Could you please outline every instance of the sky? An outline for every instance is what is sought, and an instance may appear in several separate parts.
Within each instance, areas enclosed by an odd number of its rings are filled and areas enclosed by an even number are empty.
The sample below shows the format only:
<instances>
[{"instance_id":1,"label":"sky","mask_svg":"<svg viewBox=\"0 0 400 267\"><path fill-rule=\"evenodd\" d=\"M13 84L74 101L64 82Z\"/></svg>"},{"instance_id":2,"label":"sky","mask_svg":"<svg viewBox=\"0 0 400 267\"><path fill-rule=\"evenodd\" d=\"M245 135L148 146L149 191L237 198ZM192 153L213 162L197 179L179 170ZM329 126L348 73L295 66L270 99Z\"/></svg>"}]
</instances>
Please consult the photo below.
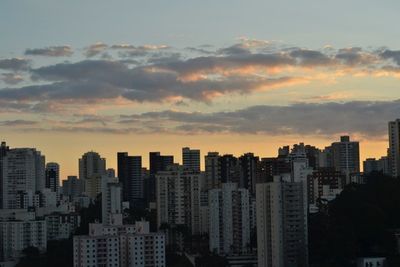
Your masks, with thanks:
<instances>
[{"instance_id":1,"label":"sky","mask_svg":"<svg viewBox=\"0 0 400 267\"><path fill-rule=\"evenodd\" d=\"M61 164L61 178L78 173L78 158L87 151L96 151L106 158L108 167L116 168L116 152L121 151L143 156L144 165L148 165L148 152L155 151L174 155L179 163L181 147L188 146L201 149L203 155L210 151L239 155L250 151L260 156L276 156L278 147L302 142L323 148L346 133L361 142L361 158L384 156L387 146L387 122L400 116L400 95L398 87L400 76L400 36L395 32L400 5L399 1L320 1L314 0L292 1L225 0L213 1L171 1L35 0L2 0L0 5L0 138L13 147L36 147L50 160Z\"/></svg>"}]
</instances>

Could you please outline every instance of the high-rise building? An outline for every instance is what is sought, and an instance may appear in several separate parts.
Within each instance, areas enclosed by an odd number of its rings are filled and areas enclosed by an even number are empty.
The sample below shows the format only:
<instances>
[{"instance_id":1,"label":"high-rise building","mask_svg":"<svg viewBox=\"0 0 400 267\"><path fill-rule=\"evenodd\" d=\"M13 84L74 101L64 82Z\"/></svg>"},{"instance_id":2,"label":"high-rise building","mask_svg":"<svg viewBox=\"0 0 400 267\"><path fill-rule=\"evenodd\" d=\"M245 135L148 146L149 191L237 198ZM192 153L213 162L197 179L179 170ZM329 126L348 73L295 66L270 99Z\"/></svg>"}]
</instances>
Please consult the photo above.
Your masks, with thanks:
<instances>
[{"instance_id":1,"label":"high-rise building","mask_svg":"<svg viewBox=\"0 0 400 267\"><path fill-rule=\"evenodd\" d=\"M37 191L42 191L45 187L45 157L40 152L33 148L13 148L15 149L10 149L2 159L2 190L0 193L3 204L3 208L11 209L20 208L26 208L33 205L33 194Z\"/></svg>"},{"instance_id":2,"label":"high-rise building","mask_svg":"<svg viewBox=\"0 0 400 267\"><path fill-rule=\"evenodd\" d=\"M16 261L22 256L22 252L25 248L32 247L36 247L41 252L45 252L47 247L46 220L41 220L27 219L20 220L0 221L0 262L9 262Z\"/></svg>"},{"instance_id":3,"label":"high-rise building","mask_svg":"<svg viewBox=\"0 0 400 267\"><path fill-rule=\"evenodd\" d=\"M220 166L219 161L220 157L218 152L208 152L208 153L205 157L205 169L206 189L208 190L216 188L220 188L221 182L220 178L221 180Z\"/></svg>"},{"instance_id":4,"label":"high-rise building","mask_svg":"<svg viewBox=\"0 0 400 267\"><path fill-rule=\"evenodd\" d=\"M56 192L58 196L59 194L59 183L60 167L58 163L51 162L46 164L46 178L45 187L51 189L52 192Z\"/></svg>"},{"instance_id":5,"label":"high-rise building","mask_svg":"<svg viewBox=\"0 0 400 267\"><path fill-rule=\"evenodd\" d=\"M354 141L350 141L350 136L341 136L340 142L335 142L331 144L332 149L333 167L337 170L343 172L346 176L349 180L350 175L354 173L359 173L360 171L359 143L360 142Z\"/></svg>"},{"instance_id":6,"label":"high-rise building","mask_svg":"<svg viewBox=\"0 0 400 267\"><path fill-rule=\"evenodd\" d=\"M307 206L306 181L294 181L294 177L289 174L275 177L274 181L269 183L257 184L256 189L257 242L258 266L268 267L277 266L293 266L304 267L308 266L308 233L307 220L308 210Z\"/></svg>"},{"instance_id":7,"label":"high-rise building","mask_svg":"<svg viewBox=\"0 0 400 267\"><path fill-rule=\"evenodd\" d=\"M83 184L83 180L77 178L79 177L75 176L69 176L68 175L67 180L63 180L62 185L62 191L63 195L68 196L73 198L74 197L80 196L83 192L84 185Z\"/></svg>"},{"instance_id":8,"label":"high-rise building","mask_svg":"<svg viewBox=\"0 0 400 267\"><path fill-rule=\"evenodd\" d=\"M79 236L74 236L73 244L74 248L74 267L118 266L123 267L166 267L165 248L165 235L161 233L155 233L149 232L149 222L139 221L132 225L107 226L99 224L89 224L89 235Z\"/></svg>"},{"instance_id":9,"label":"high-rise building","mask_svg":"<svg viewBox=\"0 0 400 267\"><path fill-rule=\"evenodd\" d=\"M195 171L200 171L200 150L198 149L190 149L189 147L185 147L183 148L182 149L182 165L186 168L191 169Z\"/></svg>"},{"instance_id":10,"label":"high-rise building","mask_svg":"<svg viewBox=\"0 0 400 267\"><path fill-rule=\"evenodd\" d=\"M389 165L389 160L387 156L384 156L379 159L371 158L367 158L363 163L363 170L364 174L369 174L373 172L380 172L386 175L391 175Z\"/></svg>"},{"instance_id":11,"label":"high-rise building","mask_svg":"<svg viewBox=\"0 0 400 267\"><path fill-rule=\"evenodd\" d=\"M200 186L202 178L202 173L189 169L185 169L183 166L175 164L168 167L166 171L159 171L156 176L157 208L157 223L159 228L164 223L168 224L173 227L179 225L185 226L189 228L192 234L198 234L200 230Z\"/></svg>"},{"instance_id":12,"label":"high-rise building","mask_svg":"<svg viewBox=\"0 0 400 267\"><path fill-rule=\"evenodd\" d=\"M122 197L121 186L118 180L118 178L114 177L113 178L103 175L102 180L102 223L105 225L122 225Z\"/></svg>"},{"instance_id":13,"label":"high-rise building","mask_svg":"<svg viewBox=\"0 0 400 267\"><path fill-rule=\"evenodd\" d=\"M323 167L325 168L319 168L313 171L313 172L308 178L308 201L310 212L315 212L319 210L318 204L330 201L336 198L336 196L340 194L346 184L346 176L342 172L338 171L333 168Z\"/></svg>"},{"instance_id":14,"label":"high-rise building","mask_svg":"<svg viewBox=\"0 0 400 267\"><path fill-rule=\"evenodd\" d=\"M170 155L161 155L160 152L150 152L149 155L149 177L147 183L145 187L146 191L145 192L146 197L145 197L147 202L154 202L156 199L156 182L155 178L156 174L160 171L164 171L168 168L167 167L174 164L174 157Z\"/></svg>"},{"instance_id":15,"label":"high-rise building","mask_svg":"<svg viewBox=\"0 0 400 267\"><path fill-rule=\"evenodd\" d=\"M117 154L118 164L118 178L122 185L123 201L128 201L132 207L139 206L143 206L144 194L144 178L142 174L142 156L128 156L128 152L120 152Z\"/></svg>"},{"instance_id":16,"label":"high-rise building","mask_svg":"<svg viewBox=\"0 0 400 267\"><path fill-rule=\"evenodd\" d=\"M235 183L240 184L240 167L239 162L237 158L230 154L226 154L226 155L221 156L219 160L221 178L220 179L222 183Z\"/></svg>"},{"instance_id":17,"label":"high-rise building","mask_svg":"<svg viewBox=\"0 0 400 267\"><path fill-rule=\"evenodd\" d=\"M389 131L388 130L389 138L389 163L391 175L394 177L399 177L400 175L400 119L396 119L395 121L390 121L388 125Z\"/></svg>"},{"instance_id":18,"label":"high-rise building","mask_svg":"<svg viewBox=\"0 0 400 267\"><path fill-rule=\"evenodd\" d=\"M239 187L248 189L251 194L255 194L255 188L257 177L257 166L259 161L259 157L253 155L255 154L252 153L247 153L239 157L240 173Z\"/></svg>"},{"instance_id":19,"label":"high-rise building","mask_svg":"<svg viewBox=\"0 0 400 267\"><path fill-rule=\"evenodd\" d=\"M249 221L250 215L250 204L249 191L244 188L238 188L237 184L231 183L222 183L222 189L213 189L209 191L209 219L210 223L209 234L210 250L221 255L232 255L245 254L249 248L250 240L250 225Z\"/></svg>"},{"instance_id":20,"label":"high-rise building","mask_svg":"<svg viewBox=\"0 0 400 267\"><path fill-rule=\"evenodd\" d=\"M9 151L9 147L6 144L6 142L1 142L0 149L0 209L3 208L3 181L4 183L3 174L3 164L2 160L6 155L7 151Z\"/></svg>"},{"instance_id":21,"label":"high-rise building","mask_svg":"<svg viewBox=\"0 0 400 267\"><path fill-rule=\"evenodd\" d=\"M84 154L80 160L79 158L79 179L83 180L84 187L84 191L86 195L93 199L97 197L97 196L101 191L101 180L103 175L106 175L106 160L97 153L92 151Z\"/></svg>"},{"instance_id":22,"label":"high-rise building","mask_svg":"<svg viewBox=\"0 0 400 267\"><path fill-rule=\"evenodd\" d=\"M79 178L84 180L91 177L95 175L104 175L106 172L106 162L105 158L101 158L101 156L96 152L91 151L84 154L83 154L81 159L79 159Z\"/></svg>"}]
</instances>

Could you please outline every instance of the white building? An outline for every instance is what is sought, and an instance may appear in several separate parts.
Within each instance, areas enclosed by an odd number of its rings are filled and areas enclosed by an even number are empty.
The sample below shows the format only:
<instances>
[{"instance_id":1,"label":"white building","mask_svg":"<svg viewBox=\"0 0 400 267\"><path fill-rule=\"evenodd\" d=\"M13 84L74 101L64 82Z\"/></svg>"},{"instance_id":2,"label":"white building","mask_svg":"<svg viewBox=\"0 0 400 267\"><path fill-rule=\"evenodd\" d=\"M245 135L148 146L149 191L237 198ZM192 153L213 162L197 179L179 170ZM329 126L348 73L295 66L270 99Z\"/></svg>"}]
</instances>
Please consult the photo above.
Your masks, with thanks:
<instances>
[{"instance_id":1,"label":"white building","mask_svg":"<svg viewBox=\"0 0 400 267\"><path fill-rule=\"evenodd\" d=\"M176 164L171 166L165 171L158 172L156 176L157 211L157 222L159 228L164 222L171 226L180 225L184 225L190 228L192 234L198 234L200 231L200 187L203 176L200 172L189 169L186 169L182 166Z\"/></svg>"},{"instance_id":2,"label":"white building","mask_svg":"<svg viewBox=\"0 0 400 267\"><path fill-rule=\"evenodd\" d=\"M286 175L282 176L275 176L272 183L257 184L256 188L257 242L258 266L263 267L268 267L293 266L304 267L308 266L308 240L307 213L308 209L304 181L294 182L292 175Z\"/></svg>"},{"instance_id":3,"label":"white building","mask_svg":"<svg viewBox=\"0 0 400 267\"><path fill-rule=\"evenodd\" d=\"M46 222L43 220L23 220L19 221L0 221L0 261L10 261L17 260L21 256L21 252L26 248L31 246L36 247L42 252L45 252L47 247L47 241Z\"/></svg>"},{"instance_id":4,"label":"white building","mask_svg":"<svg viewBox=\"0 0 400 267\"><path fill-rule=\"evenodd\" d=\"M250 205L249 190L242 188L238 188L237 183L222 183L222 189L213 189L209 191L209 209L210 223L209 238L210 250L222 255L236 255L245 254L249 248L250 240Z\"/></svg>"},{"instance_id":5,"label":"white building","mask_svg":"<svg viewBox=\"0 0 400 267\"><path fill-rule=\"evenodd\" d=\"M349 183L349 178L351 174L358 173L360 172L359 146L359 142L355 141L350 141L350 136L340 136L340 142L335 142L331 144L332 150L332 154L333 166L336 170L340 171L345 174Z\"/></svg>"},{"instance_id":6,"label":"white building","mask_svg":"<svg viewBox=\"0 0 400 267\"><path fill-rule=\"evenodd\" d=\"M119 182L118 178L115 177L111 178L107 176L103 176L102 179L102 223L106 225L122 225L122 209L121 205L122 201L122 197L121 186Z\"/></svg>"},{"instance_id":7,"label":"white building","mask_svg":"<svg viewBox=\"0 0 400 267\"><path fill-rule=\"evenodd\" d=\"M89 236L74 236L74 267L92 267L103 266L134 267L138 266L143 267L162 267L166 266L165 251L165 236L160 233L150 233L148 222L136 222L135 225L131 225L107 226L99 224L90 224L89 232Z\"/></svg>"},{"instance_id":8,"label":"white building","mask_svg":"<svg viewBox=\"0 0 400 267\"><path fill-rule=\"evenodd\" d=\"M399 177L400 175L400 119L396 119L395 121L390 121L388 125L389 130L388 135L389 133L389 164L391 172L392 177Z\"/></svg>"},{"instance_id":9,"label":"white building","mask_svg":"<svg viewBox=\"0 0 400 267\"><path fill-rule=\"evenodd\" d=\"M2 179L1 192L0 192L3 203L3 208L7 209L26 208L33 205L33 196L36 191L42 191L45 187L45 157L41 155L41 153L35 149L31 148L17 148L7 151L6 155L2 157Z\"/></svg>"}]
</instances>

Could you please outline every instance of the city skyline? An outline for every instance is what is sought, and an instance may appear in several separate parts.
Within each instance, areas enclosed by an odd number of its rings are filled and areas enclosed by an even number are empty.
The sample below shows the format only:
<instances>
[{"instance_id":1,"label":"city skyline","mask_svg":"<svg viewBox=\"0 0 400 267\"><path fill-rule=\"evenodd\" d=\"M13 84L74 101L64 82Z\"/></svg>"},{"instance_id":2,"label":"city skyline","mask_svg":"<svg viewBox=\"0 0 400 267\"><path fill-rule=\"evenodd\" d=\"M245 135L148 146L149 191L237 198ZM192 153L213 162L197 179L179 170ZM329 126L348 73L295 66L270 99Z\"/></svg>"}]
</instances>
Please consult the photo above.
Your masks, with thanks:
<instances>
[{"instance_id":1,"label":"city skyline","mask_svg":"<svg viewBox=\"0 0 400 267\"><path fill-rule=\"evenodd\" d=\"M255 0L244 5L238 1L218 1L211 9L209 3L182 3L178 1L159 3L121 1L117 4L100 1L83 3L76 1L55 4L47 0L33 2L25 1L4 1L0 10L0 33L2 37L0 49L0 127L2 138L15 147L38 147L52 160L61 164L62 179L77 173L76 158L93 149L108 159L111 167L116 168L116 152L123 151L143 156L153 150L178 156L183 146L197 147L204 152L214 150L238 155L251 151L261 156L274 156L279 146L301 142L323 147L340 135L350 135L361 143L361 159L385 155L387 147L387 123L400 115L399 95L397 87L400 67L400 39L395 37L389 29L397 20L396 8L399 4L393 1L384 6L378 3L354 1L350 4L344 1L321 5L318 1L308 0L304 3L271 3ZM370 21L371 16L379 16L379 23ZM350 25L354 32L342 31ZM67 14L74 11L74 20ZM149 165L145 156L144 166Z\"/></svg>"}]
</instances>

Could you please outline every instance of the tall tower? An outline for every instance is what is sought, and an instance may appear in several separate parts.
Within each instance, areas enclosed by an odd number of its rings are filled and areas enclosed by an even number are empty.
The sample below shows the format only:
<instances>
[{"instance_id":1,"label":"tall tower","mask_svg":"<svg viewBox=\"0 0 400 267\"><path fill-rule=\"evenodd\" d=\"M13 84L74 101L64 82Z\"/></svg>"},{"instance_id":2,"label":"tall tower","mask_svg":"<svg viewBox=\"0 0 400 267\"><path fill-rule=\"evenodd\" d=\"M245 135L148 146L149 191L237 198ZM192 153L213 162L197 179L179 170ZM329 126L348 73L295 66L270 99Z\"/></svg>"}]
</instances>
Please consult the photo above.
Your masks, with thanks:
<instances>
[{"instance_id":1,"label":"tall tower","mask_svg":"<svg viewBox=\"0 0 400 267\"><path fill-rule=\"evenodd\" d=\"M79 178L82 179L86 179L94 175L100 175L100 176L106 173L106 161L105 159L100 157L100 155L96 152L91 151L86 153L85 153L79 161Z\"/></svg>"},{"instance_id":2,"label":"tall tower","mask_svg":"<svg viewBox=\"0 0 400 267\"><path fill-rule=\"evenodd\" d=\"M83 180L84 187L84 191L89 197L94 198L101 192L101 183L102 176L106 174L106 160L100 157L98 153L92 151L84 154L80 160L79 158L79 179Z\"/></svg>"},{"instance_id":3,"label":"tall tower","mask_svg":"<svg viewBox=\"0 0 400 267\"><path fill-rule=\"evenodd\" d=\"M2 167L3 175L2 192L3 208L7 209L26 208L33 205L33 194L37 191L42 191L45 187L45 158L40 152L33 148L16 148L14 149L10 149L2 159Z\"/></svg>"},{"instance_id":4,"label":"tall tower","mask_svg":"<svg viewBox=\"0 0 400 267\"><path fill-rule=\"evenodd\" d=\"M390 172L393 177L399 177L400 175L400 119L396 119L395 121L390 121L388 125L389 127L389 164Z\"/></svg>"},{"instance_id":5,"label":"tall tower","mask_svg":"<svg viewBox=\"0 0 400 267\"><path fill-rule=\"evenodd\" d=\"M221 184L221 176L219 160L220 157L218 152L208 152L208 153L205 157L205 174L207 189L210 190L215 188L219 188Z\"/></svg>"},{"instance_id":6,"label":"tall tower","mask_svg":"<svg viewBox=\"0 0 400 267\"><path fill-rule=\"evenodd\" d=\"M169 166L173 165L174 161L174 157L171 155L161 155L160 152L150 152L149 155L149 176L148 183L146 186L146 198L147 202L152 202L156 200L156 182L155 178L156 174L160 171L166 171L168 166Z\"/></svg>"},{"instance_id":7,"label":"tall tower","mask_svg":"<svg viewBox=\"0 0 400 267\"><path fill-rule=\"evenodd\" d=\"M144 195L144 188L142 170L142 156L128 156L128 152L120 152L117 154L118 166L118 176L119 180L122 185L123 201L129 201L132 206L140 205L143 201Z\"/></svg>"},{"instance_id":8,"label":"tall tower","mask_svg":"<svg viewBox=\"0 0 400 267\"><path fill-rule=\"evenodd\" d=\"M9 147L6 144L6 142L1 142L0 149L0 209L4 208L3 207L3 184L4 180L3 177L3 165L2 160L6 155L7 151L9 151Z\"/></svg>"},{"instance_id":9,"label":"tall tower","mask_svg":"<svg viewBox=\"0 0 400 267\"><path fill-rule=\"evenodd\" d=\"M250 240L250 225L248 221L250 217L250 202L249 191L244 188L238 188L237 184L231 183L223 183L221 189L213 189L209 191L210 214L209 219L210 223L209 232L210 251L214 251L220 255L239 254L246 253Z\"/></svg>"},{"instance_id":10,"label":"tall tower","mask_svg":"<svg viewBox=\"0 0 400 267\"><path fill-rule=\"evenodd\" d=\"M290 175L274 176L274 181L270 183L261 183L256 185L257 242L258 262L258 266L268 267L281 266L293 266L304 267L308 266L308 251L307 198L305 188L306 181L295 182Z\"/></svg>"},{"instance_id":11,"label":"tall tower","mask_svg":"<svg viewBox=\"0 0 400 267\"><path fill-rule=\"evenodd\" d=\"M164 222L174 226L177 225L182 225L186 226L190 229L192 234L198 234L200 230L200 184L203 177L201 173L186 169L182 166L177 164L168 167L166 171L161 171L156 174L157 198L157 223L159 228Z\"/></svg>"},{"instance_id":12,"label":"tall tower","mask_svg":"<svg viewBox=\"0 0 400 267\"><path fill-rule=\"evenodd\" d=\"M350 141L350 136L341 136L340 142L336 142L332 143L331 148L332 146L333 165L336 170L340 171L346 175L348 180L351 174L360 172L359 148L359 142L355 141Z\"/></svg>"},{"instance_id":13,"label":"tall tower","mask_svg":"<svg viewBox=\"0 0 400 267\"><path fill-rule=\"evenodd\" d=\"M50 188L52 192L56 192L58 196L59 194L59 180L60 168L59 164L54 162L51 162L46 164L46 179L45 186L46 188Z\"/></svg>"},{"instance_id":14,"label":"tall tower","mask_svg":"<svg viewBox=\"0 0 400 267\"><path fill-rule=\"evenodd\" d=\"M184 167L187 168L191 169L195 171L200 171L200 150L198 149L190 149L189 147L186 147L182 148L182 162Z\"/></svg>"},{"instance_id":15,"label":"tall tower","mask_svg":"<svg viewBox=\"0 0 400 267\"><path fill-rule=\"evenodd\" d=\"M103 174L102 179L102 225L122 225L122 210L121 187L119 183L118 178L114 177L109 177Z\"/></svg>"}]
</instances>

